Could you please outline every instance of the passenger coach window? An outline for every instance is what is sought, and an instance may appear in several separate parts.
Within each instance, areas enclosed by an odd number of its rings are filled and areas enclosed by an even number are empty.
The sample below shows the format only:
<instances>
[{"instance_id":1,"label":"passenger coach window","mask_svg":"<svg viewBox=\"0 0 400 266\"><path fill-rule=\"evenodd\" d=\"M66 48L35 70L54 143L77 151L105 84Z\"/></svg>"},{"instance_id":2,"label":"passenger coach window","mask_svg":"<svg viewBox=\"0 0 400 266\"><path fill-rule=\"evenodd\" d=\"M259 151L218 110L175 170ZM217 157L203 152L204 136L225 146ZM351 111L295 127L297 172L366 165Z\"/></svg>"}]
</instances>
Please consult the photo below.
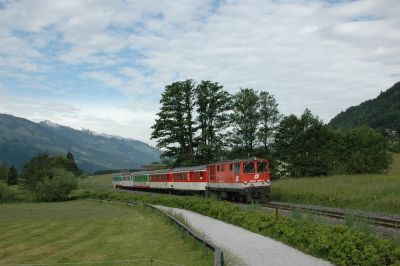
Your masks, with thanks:
<instances>
[{"instance_id":1,"label":"passenger coach window","mask_svg":"<svg viewBox=\"0 0 400 266\"><path fill-rule=\"evenodd\" d=\"M244 173L254 173L255 171L254 163L253 162L249 162L245 164L244 167Z\"/></svg>"},{"instance_id":2,"label":"passenger coach window","mask_svg":"<svg viewBox=\"0 0 400 266\"><path fill-rule=\"evenodd\" d=\"M260 173L267 172L267 164L264 160L264 162L258 162L257 165L257 171Z\"/></svg>"},{"instance_id":3,"label":"passenger coach window","mask_svg":"<svg viewBox=\"0 0 400 266\"><path fill-rule=\"evenodd\" d=\"M233 164L230 164L229 166L229 170L232 171L233 169Z\"/></svg>"},{"instance_id":4,"label":"passenger coach window","mask_svg":"<svg viewBox=\"0 0 400 266\"><path fill-rule=\"evenodd\" d=\"M235 165L234 172L235 174L239 174L240 172L240 163L236 163Z\"/></svg>"}]
</instances>

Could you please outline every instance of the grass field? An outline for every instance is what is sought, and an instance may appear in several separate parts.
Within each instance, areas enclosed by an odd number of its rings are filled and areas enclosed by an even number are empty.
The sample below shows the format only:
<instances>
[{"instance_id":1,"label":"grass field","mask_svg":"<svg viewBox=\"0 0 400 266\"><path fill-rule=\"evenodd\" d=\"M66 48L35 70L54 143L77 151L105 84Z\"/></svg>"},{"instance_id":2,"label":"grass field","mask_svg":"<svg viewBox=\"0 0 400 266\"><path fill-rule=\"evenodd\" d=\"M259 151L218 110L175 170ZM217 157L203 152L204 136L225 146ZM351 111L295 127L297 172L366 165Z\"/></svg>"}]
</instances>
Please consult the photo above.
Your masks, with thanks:
<instances>
[{"instance_id":1,"label":"grass field","mask_svg":"<svg viewBox=\"0 0 400 266\"><path fill-rule=\"evenodd\" d=\"M146 207L86 201L70 201L61 203L1 204L0 209L0 264L86 262L142 259L149 258L185 265L213 265L213 253L204 249L199 243L186 236L162 214ZM150 265L150 260L132 264L116 264L119 265ZM110 265L109 262L95 265ZM154 261L152 265L163 265Z\"/></svg>"},{"instance_id":2,"label":"grass field","mask_svg":"<svg viewBox=\"0 0 400 266\"><path fill-rule=\"evenodd\" d=\"M289 179L274 181L272 190L271 199L277 201L318 205L353 209L357 209L382 212L394 214L400 214L400 155L395 153L391 171L387 174L381 175L349 175L322 177Z\"/></svg>"},{"instance_id":3,"label":"grass field","mask_svg":"<svg viewBox=\"0 0 400 266\"><path fill-rule=\"evenodd\" d=\"M87 178L81 179L79 182L79 187L83 189L88 188L113 188L112 183L112 174L103 174L105 175L100 175L90 176Z\"/></svg>"}]
</instances>

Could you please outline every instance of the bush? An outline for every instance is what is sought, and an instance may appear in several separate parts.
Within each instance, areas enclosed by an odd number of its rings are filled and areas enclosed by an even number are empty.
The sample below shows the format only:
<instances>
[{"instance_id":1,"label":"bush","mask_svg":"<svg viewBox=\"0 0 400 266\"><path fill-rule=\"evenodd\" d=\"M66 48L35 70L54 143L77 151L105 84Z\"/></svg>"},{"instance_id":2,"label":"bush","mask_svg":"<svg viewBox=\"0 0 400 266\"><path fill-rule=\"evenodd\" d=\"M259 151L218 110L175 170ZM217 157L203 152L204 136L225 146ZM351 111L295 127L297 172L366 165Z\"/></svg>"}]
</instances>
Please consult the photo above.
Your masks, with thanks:
<instances>
[{"instance_id":1,"label":"bush","mask_svg":"<svg viewBox=\"0 0 400 266\"><path fill-rule=\"evenodd\" d=\"M71 191L77 187L77 181L75 175L71 172L66 171L63 169L58 168L54 168L50 170L50 174L36 184L34 191L36 200L41 201L60 201L68 199L69 195L70 195Z\"/></svg>"},{"instance_id":2,"label":"bush","mask_svg":"<svg viewBox=\"0 0 400 266\"><path fill-rule=\"evenodd\" d=\"M157 204L190 210L239 226L260 234L271 237L295 247L309 254L320 257L332 262L337 265L388 265L398 263L400 259L399 247L393 243L388 241L379 239L372 235L352 229L343 225L317 224L310 221L293 219L285 217L281 217L277 223L273 214L258 210L254 210L247 211L241 210L238 206L228 202L218 201L212 198L202 198L186 196L155 196L139 194L99 191L86 191L80 194L81 197L94 198L110 200L138 202L150 204Z\"/></svg>"},{"instance_id":3,"label":"bush","mask_svg":"<svg viewBox=\"0 0 400 266\"><path fill-rule=\"evenodd\" d=\"M0 203L4 203L16 201L17 197L15 191L11 190L6 184L1 181L0 182Z\"/></svg>"}]
</instances>

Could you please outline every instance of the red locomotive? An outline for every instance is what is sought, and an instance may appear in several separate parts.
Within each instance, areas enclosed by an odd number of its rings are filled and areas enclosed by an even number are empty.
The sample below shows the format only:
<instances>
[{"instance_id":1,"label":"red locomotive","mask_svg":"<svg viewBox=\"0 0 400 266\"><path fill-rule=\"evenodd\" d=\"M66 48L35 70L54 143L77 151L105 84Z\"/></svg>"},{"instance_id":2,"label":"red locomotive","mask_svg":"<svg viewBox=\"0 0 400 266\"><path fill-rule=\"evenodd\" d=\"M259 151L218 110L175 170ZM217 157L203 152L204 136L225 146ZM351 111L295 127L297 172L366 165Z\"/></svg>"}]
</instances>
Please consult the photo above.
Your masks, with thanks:
<instances>
[{"instance_id":1,"label":"red locomotive","mask_svg":"<svg viewBox=\"0 0 400 266\"><path fill-rule=\"evenodd\" d=\"M270 180L269 161L262 159L236 160L210 164L202 166L176 168L151 171L134 172L127 176L126 173L119 173L113 174L113 184L115 188L121 188L138 189L152 191L161 191L170 193L187 194L216 194L223 198L241 200L247 202L251 202L254 200L265 200L269 193L271 185Z\"/></svg>"}]
</instances>

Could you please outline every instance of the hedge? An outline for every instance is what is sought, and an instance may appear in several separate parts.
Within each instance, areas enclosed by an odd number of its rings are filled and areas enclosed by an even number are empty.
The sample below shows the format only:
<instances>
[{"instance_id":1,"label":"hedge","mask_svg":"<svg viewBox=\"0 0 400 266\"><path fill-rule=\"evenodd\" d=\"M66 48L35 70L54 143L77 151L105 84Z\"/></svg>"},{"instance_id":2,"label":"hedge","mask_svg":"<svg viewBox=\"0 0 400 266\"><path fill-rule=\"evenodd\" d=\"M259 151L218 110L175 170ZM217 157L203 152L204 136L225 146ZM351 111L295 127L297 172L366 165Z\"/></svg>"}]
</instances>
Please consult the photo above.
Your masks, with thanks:
<instances>
[{"instance_id":1,"label":"hedge","mask_svg":"<svg viewBox=\"0 0 400 266\"><path fill-rule=\"evenodd\" d=\"M294 219L287 217L281 217L276 223L274 214L253 208L252 210L243 210L238 206L232 203L211 198L203 198L191 196L178 196L160 195L154 196L147 194L126 193L92 190L87 190L80 193L78 197L85 198L92 198L121 201L125 202L130 201L162 205L170 207L180 208L192 211L215 218L219 220L239 226L249 230L272 238L285 243L311 255L319 257L329 261L337 265L400 265L400 247L389 241L381 239L373 235L355 230L344 225L338 224L320 224L305 220Z\"/></svg>"}]
</instances>

